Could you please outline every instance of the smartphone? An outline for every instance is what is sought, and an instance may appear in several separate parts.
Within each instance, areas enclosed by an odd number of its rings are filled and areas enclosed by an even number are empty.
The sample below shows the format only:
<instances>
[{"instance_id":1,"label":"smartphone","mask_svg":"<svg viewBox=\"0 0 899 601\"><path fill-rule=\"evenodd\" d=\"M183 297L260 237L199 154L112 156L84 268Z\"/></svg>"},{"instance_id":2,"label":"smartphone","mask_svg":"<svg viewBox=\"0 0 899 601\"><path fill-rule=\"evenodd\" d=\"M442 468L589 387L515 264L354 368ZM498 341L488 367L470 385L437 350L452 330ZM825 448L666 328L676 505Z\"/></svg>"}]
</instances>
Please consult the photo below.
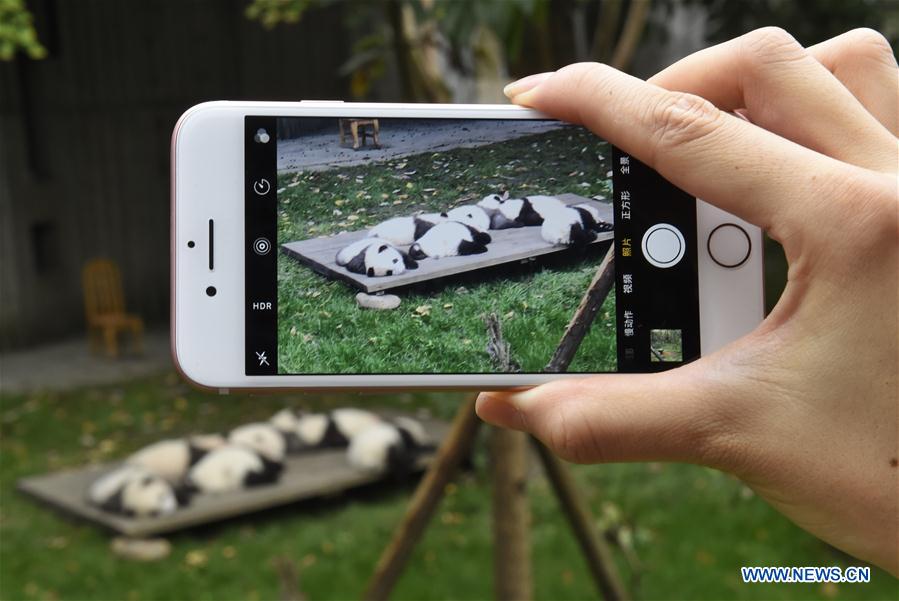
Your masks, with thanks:
<instances>
[{"instance_id":1,"label":"smartphone","mask_svg":"<svg viewBox=\"0 0 899 601\"><path fill-rule=\"evenodd\" d=\"M497 389L535 385L553 378L608 372L652 372L675 367L712 352L753 329L764 318L761 230L676 188L642 163L581 127L554 120L534 111L507 105L384 104L304 101L292 103L252 102L208 102L189 109L176 124L172 140L172 345L176 367L193 383L210 389ZM565 374L543 372L606 255L611 257L615 283L602 301ZM498 329L505 359L499 363L485 323L489 315Z\"/></svg>"}]
</instances>

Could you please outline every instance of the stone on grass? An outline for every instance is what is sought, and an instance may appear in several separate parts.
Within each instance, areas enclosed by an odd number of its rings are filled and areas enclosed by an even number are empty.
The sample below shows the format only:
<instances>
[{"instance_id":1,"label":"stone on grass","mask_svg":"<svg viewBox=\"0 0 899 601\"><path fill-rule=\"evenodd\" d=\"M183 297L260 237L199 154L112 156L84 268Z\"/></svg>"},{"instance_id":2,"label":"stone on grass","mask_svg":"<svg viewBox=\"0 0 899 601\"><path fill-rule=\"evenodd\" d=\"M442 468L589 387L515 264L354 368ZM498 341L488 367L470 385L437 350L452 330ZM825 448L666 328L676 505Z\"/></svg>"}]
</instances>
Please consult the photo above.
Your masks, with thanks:
<instances>
[{"instance_id":1,"label":"stone on grass","mask_svg":"<svg viewBox=\"0 0 899 601\"><path fill-rule=\"evenodd\" d=\"M116 537L111 541L110 546L113 553L124 558L137 561L157 561L165 558L169 556L171 552L171 544L167 539L161 538L144 539L125 537Z\"/></svg>"},{"instance_id":2,"label":"stone on grass","mask_svg":"<svg viewBox=\"0 0 899 601\"><path fill-rule=\"evenodd\" d=\"M377 310L390 310L395 309L400 306L401 301L398 296L389 294L377 295L372 295L365 293L357 293L356 298L357 302L360 307Z\"/></svg>"}]
</instances>

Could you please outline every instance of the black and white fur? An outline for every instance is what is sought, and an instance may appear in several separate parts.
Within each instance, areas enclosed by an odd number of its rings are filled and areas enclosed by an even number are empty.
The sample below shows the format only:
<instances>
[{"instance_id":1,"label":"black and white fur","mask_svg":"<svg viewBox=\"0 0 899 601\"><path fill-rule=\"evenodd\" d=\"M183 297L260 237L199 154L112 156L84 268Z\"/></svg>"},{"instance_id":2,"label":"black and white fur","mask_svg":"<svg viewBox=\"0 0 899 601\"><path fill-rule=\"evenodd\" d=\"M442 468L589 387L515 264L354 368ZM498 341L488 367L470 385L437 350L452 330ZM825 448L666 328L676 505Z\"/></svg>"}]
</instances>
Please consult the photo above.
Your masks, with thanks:
<instances>
[{"instance_id":1,"label":"black and white fur","mask_svg":"<svg viewBox=\"0 0 899 601\"><path fill-rule=\"evenodd\" d=\"M483 253L487 251L487 244L491 242L490 235L465 224L451 221L436 225L432 228L414 244L409 248L409 254L412 259L419 260L426 258L439 258Z\"/></svg>"},{"instance_id":2,"label":"black and white fur","mask_svg":"<svg viewBox=\"0 0 899 601\"><path fill-rule=\"evenodd\" d=\"M336 265L343 266L350 272L364 274L370 277L379 277L403 274L408 269L416 269L418 266L417 262L385 240L369 237L357 241L340 250L336 256Z\"/></svg>"},{"instance_id":3,"label":"black and white fur","mask_svg":"<svg viewBox=\"0 0 899 601\"><path fill-rule=\"evenodd\" d=\"M126 463L130 465L141 467L156 475L161 477L173 485L179 485L188 472L189 468L210 451L226 443L223 436L216 434L190 436L186 438L162 440L144 447L127 458Z\"/></svg>"},{"instance_id":4,"label":"black and white fur","mask_svg":"<svg viewBox=\"0 0 899 601\"><path fill-rule=\"evenodd\" d=\"M476 205L461 205L450 210L445 213L446 217L451 221L456 221L472 227L482 232L490 229L490 217L485 209Z\"/></svg>"},{"instance_id":5,"label":"black and white fur","mask_svg":"<svg viewBox=\"0 0 899 601\"><path fill-rule=\"evenodd\" d=\"M603 222L597 223L594 214L595 209L576 206L578 207L567 207L549 212L541 227L541 237L547 242L554 245L565 245L579 247L583 247L595 241L598 231L609 231L609 224Z\"/></svg>"},{"instance_id":6,"label":"black and white fur","mask_svg":"<svg viewBox=\"0 0 899 601\"><path fill-rule=\"evenodd\" d=\"M237 427L228 434L228 444L243 446L252 450L259 454L268 461L274 463L282 463L285 457L287 449L287 442L284 435L274 425L264 422L254 422Z\"/></svg>"},{"instance_id":7,"label":"black and white fur","mask_svg":"<svg viewBox=\"0 0 899 601\"><path fill-rule=\"evenodd\" d=\"M249 487L277 482L283 469L283 464L270 461L255 451L242 445L228 444L209 453L190 469L186 479L186 491L190 493L218 494L244 489Z\"/></svg>"},{"instance_id":8,"label":"black and white fur","mask_svg":"<svg viewBox=\"0 0 899 601\"><path fill-rule=\"evenodd\" d=\"M581 203L572 206L572 208L585 210L589 212L595 223L594 231L601 232L614 231L614 224L605 221L601 218L599 210L595 206L588 203Z\"/></svg>"},{"instance_id":9,"label":"black and white fur","mask_svg":"<svg viewBox=\"0 0 899 601\"><path fill-rule=\"evenodd\" d=\"M446 214L431 213L418 216L404 216L388 219L376 225L369 230L368 237L379 238L397 246L407 246L412 244L433 226L446 220Z\"/></svg>"},{"instance_id":10,"label":"black and white fur","mask_svg":"<svg viewBox=\"0 0 899 601\"><path fill-rule=\"evenodd\" d=\"M326 448L345 448L352 438L362 431L383 421L379 416L366 410L351 408L339 408L329 413L307 414L299 414L287 409L280 411L270 421L285 434L288 441L288 451L293 453Z\"/></svg>"},{"instance_id":11,"label":"black and white fur","mask_svg":"<svg viewBox=\"0 0 899 601\"><path fill-rule=\"evenodd\" d=\"M435 447L420 423L411 418L400 416L373 426L361 432L351 440L347 452L347 458L350 465L365 472L388 473L401 476L414 471L419 458L425 452L432 451Z\"/></svg>"},{"instance_id":12,"label":"black and white fur","mask_svg":"<svg viewBox=\"0 0 899 601\"><path fill-rule=\"evenodd\" d=\"M506 227L520 227L541 225L547 216L551 213L565 207L564 203L553 196L535 195L516 199L507 199L500 204L499 213L508 224Z\"/></svg>"},{"instance_id":13,"label":"black and white fur","mask_svg":"<svg viewBox=\"0 0 899 601\"><path fill-rule=\"evenodd\" d=\"M102 476L91 484L87 494L87 499L89 503L105 511L138 518L157 517L171 514L187 502L169 482L140 466L127 464Z\"/></svg>"},{"instance_id":14,"label":"black and white fur","mask_svg":"<svg viewBox=\"0 0 899 601\"><path fill-rule=\"evenodd\" d=\"M480 207L487 213L490 220L489 229L494 230L508 229L522 226L522 224L518 223L511 219L506 218L500 210L501 205L509 198L509 192L505 191L502 195L498 194L491 194L484 197L476 204Z\"/></svg>"}]
</instances>

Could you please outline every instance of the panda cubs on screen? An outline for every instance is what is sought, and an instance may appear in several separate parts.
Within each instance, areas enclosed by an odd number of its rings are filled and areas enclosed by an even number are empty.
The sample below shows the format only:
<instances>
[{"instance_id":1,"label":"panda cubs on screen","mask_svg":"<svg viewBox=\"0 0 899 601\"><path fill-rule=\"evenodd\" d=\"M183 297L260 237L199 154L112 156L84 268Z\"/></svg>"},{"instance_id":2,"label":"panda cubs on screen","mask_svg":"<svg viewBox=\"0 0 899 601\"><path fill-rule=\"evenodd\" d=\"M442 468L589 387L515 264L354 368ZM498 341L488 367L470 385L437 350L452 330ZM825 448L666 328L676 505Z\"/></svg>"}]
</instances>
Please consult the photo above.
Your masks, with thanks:
<instances>
[{"instance_id":1,"label":"panda cubs on screen","mask_svg":"<svg viewBox=\"0 0 899 601\"><path fill-rule=\"evenodd\" d=\"M535 226L541 225L549 213L565 208L565 204L553 196L536 195L515 199L509 199L502 202L499 209L501 215L507 220L512 223L511 227Z\"/></svg>"},{"instance_id":2,"label":"panda cubs on screen","mask_svg":"<svg viewBox=\"0 0 899 601\"><path fill-rule=\"evenodd\" d=\"M417 216L404 216L391 218L371 228L367 234L368 238L379 238L397 246L409 246L436 224L446 221L447 217L446 213L430 213Z\"/></svg>"},{"instance_id":3,"label":"panda cubs on screen","mask_svg":"<svg viewBox=\"0 0 899 601\"><path fill-rule=\"evenodd\" d=\"M87 492L87 502L105 511L138 518L159 517L173 513L180 506L188 502L164 479L139 466L127 464L95 480Z\"/></svg>"},{"instance_id":4,"label":"panda cubs on screen","mask_svg":"<svg viewBox=\"0 0 899 601\"><path fill-rule=\"evenodd\" d=\"M345 448L353 437L362 431L383 421L378 415L368 411L352 408L339 408L327 414L322 413L312 414L296 413L289 409L282 409L271 418L270 423L280 430L288 442L288 452L298 453L310 450L334 448Z\"/></svg>"},{"instance_id":5,"label":"panda cubs on screen","mask_svg":"<svg viewBox=\"0 0 899 601\"><path fill-rule=\"evenodd\" d=\"M347 453L347 458L350 465L366 472L389 473L399 476L407 475L415 469L418 460L423 453L434 450L435 446L429 438L421 424L412 418L398 416L389 421L384 421L361 432L351 440Z\"/></svg>"},{"instance_id":6,"label":"panda cubs on screen","mask_svg":"<svg viewBox=\"0 0 899 601\"><path fill-rule=\"evenodd\" d=\"M427 258L437 258L477 254L487 252L487 244L491 242L491 238L489 234L480 231L468 225L452 221L449 221L436 225L427 232L409 249L409 255L412 259L419 260Z\"/></svg>"},{"instance_id":7,"label":"panda cubs on screen","mask_svg":"<svg viewBox=\"0 0 899 601\"><path fill-rule=\"evenodd\" d=\"M489 229L498 230L521 226L504 217L500 210L501 205L509 196L509 192L505 191L502 195L498 194L490 194L482 198L476 205L480 207L485 211L489 219Z\"/></svg>"},{"instance_id":8,"label":"panda cubs on screen","mask_svg":"<svg viewBox=\"0 0 899 601\"><path fill-rule=\"evenodd\" d=\"M387 241L379 238L368 237L357 241L340 250L336 256L336 265L343 266L350 272L362 274L372 277L379 277L403 274L408 269L416 269L419 265L407 255L396 248Z\"/></svg>"},{"instance_id":9,"label":"panda cubs on screen","mask_svg":"<svg viewBox=\"0 0 899 601\"><path fill-rule=\"evenodd\" d=\"M583 247L597 239L597 232L612 230L612 225L602 221L597 222L598 212L595 207L582 206L566 207L547 212L546 218L541 226L541 236L546 242L556 245L568 245L578 247Z\"/></svg>"},{"instance_id":10,"label":"panda cubs on screen","mask_svg":"<svg viewBox=\"0 0 899 601\"><path fill-rule=\"evenodd\" d=\"M141 467L156 475L160 476L172 485L177 485L181 483L190 468L206 454L212 450L225 444L225 438L218 434L192 436L180 439L167 439L149 445L134 453L125 460L127 464Z\"/></svg>"},{"instance_id":11,"label":"panda cubs on screen","mask_svg":"<svg viewBox=\"0 0 899 601\"><path fill-rule=\"evenodd\" d=\"M449 221L455 221L472 227L479 231L483 232L490 229L490 217L485 209L476 205L462 205L449 210L445 214Z\"/></svg>"}]
</instances>

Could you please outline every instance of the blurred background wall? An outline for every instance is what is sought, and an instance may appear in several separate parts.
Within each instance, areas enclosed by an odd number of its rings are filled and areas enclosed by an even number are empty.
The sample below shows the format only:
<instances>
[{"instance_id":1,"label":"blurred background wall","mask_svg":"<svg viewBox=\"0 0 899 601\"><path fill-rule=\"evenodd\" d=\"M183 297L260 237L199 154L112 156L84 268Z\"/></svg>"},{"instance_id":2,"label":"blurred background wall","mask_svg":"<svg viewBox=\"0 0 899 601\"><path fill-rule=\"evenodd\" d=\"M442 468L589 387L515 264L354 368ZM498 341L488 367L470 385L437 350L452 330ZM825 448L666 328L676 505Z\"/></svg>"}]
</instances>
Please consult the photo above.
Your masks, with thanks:
<instances>
[{"instance_id":1,"label":"blurred background wall","mask_svg":"<svg viewBox=\"0 0 899 601\"><path fill-rule=\"evenodd\" d=\"M121 265L128 307L161 327L168 319L169 273L169 140L177 116L194 103L216 99L298 100L305 97L386 101L502 102L501 87L513 78L583 60L604 61L643 77L711 42L726 39L762 25L784 25L804 43L813 43L856 26L872 26L896 39L897 5L889 0L187 0L0 0L0 21L17 24L11 31L30 31L36 35L10 38L9 28L0 37L0 100L0 351L82 332L81 266L97 255L112 258Z\"/></svg>"},{"instance_id":2,"label":"blurred background wall","mask_svg":"<svg viewBox=\"0 0 899 601\"><path fill-rule=\"evenodd\" d=\"M169 145L172 128L179 115L192 104L211 99L294 99L305 96L342 97L346 81L333 75L349 54L337 8L316 11L295 28L268 31L243 16L244 2L237 0L192 0L188 2L133 2L117 0L64 1L44 0L29 3L47 57L36 61L20 54L13 62L0 64L0 219L2 270L0 282L0 348L25 345L83 330L80 266L90 257L107 256L121 264L128 305L152 323L167 320L169 287Z\"/></svg>"}]
</instances>

